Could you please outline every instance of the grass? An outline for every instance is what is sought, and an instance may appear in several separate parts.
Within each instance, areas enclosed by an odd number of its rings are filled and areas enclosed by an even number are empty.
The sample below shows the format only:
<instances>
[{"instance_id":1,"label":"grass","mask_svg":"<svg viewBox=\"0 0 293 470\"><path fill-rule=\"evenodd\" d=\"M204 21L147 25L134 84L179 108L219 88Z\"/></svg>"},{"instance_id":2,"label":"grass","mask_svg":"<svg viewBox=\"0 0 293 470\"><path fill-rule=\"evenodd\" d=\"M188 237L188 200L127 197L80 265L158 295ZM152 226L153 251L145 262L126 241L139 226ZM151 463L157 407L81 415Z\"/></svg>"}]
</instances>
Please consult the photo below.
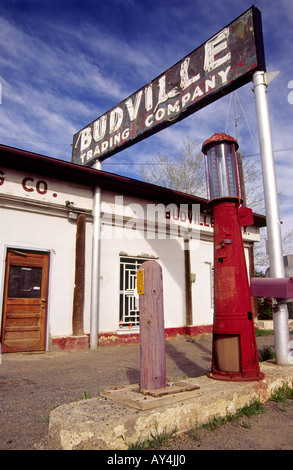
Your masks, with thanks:
<instances>
[{"instance_id":1,"label":"grass","mask_svg":"<svg viewBox=\"0 0 293 470\"><path fill-rule=\"evenodd\" d=\"M280 409L283 411L286 411L286 407L288 400L293 400L293 388L288 386L289 385L285 384L281 388L277 389L275 393L271 396L270 401L273 401L281 405Z\"/></svg>"},{"instance_id":2,"label":"grass","mask_svg":"<svg viewBox=\"0 0 293 470\"><path fill-rule=\"evenodd\" d=\"M237 411L235 414L229 413L224 417L215 417L210 420L206 423L202 425L196 426L193 429L190 433L193 434L193 439L198 439L197 432L201 429L207 429L212 431L220 426L224 425L228 423L237 421L241 418L248 417L248 424L244 427L250 427L250 418L255 415L265 413L265 408L264 404L259 401L259 399L254 399L250 404L246 405ZM288 400L293 400L293 388L286 384L276 390L269 400L277 403L282 405L282 411L286 411L286 405L288 402Z\"/></svg>"},{"instance_id":3,"label":"grass","mask_svg":"<svg viewBox=\"0 0 293 470\"><path fill-rule=\"evenodd\" d=\"M139 438L136 442L132 444L128 444L128 450L135 450L156 449L160 449L161 446L168 443L176 434L176 429L168 433L165 428L162 433L158 433L158 424L156 424L155 426L155 430L154 434L153 431L148 439L142 440Z\"/></svg>"},{"instance_id":4,"label":"grass","mask_svg":"<svg viewBox=\"0 0 293 470\"><path fill-rule=\"evenodd\" d=\"M222 425L232 422L237 421L241 418L245 417L250 418L255 415L264 413L264 406L259 399L253 399L250 404L246 405L238 410L235 414L229 413L224 417L215 417L210 420L206 423L199 427L206 429L213 430Z\"/></svg>"},{"instance_id":5,"label":"grass","mask_svg":"<svg viewBox=\"0 0 293 470\"><path fill-rule=\"evenodd\" d=\"M250 403L237 410L235 414L228 413L223 417L214 417L204 424L199 425L195 425L193 429L187 433L191 437L196 440L199 440L198 433L199 429L206 429L212 431L225 424L238 421L244 418L248 418L248 423L241 422L241 425L248 428L250 427L250 420L253 416L265 413L265 405L258 399L253 399ZM137 442L128 446L128 450L159 449L164 444L168 444L170 440L176 436L176 429L168 434L165 429L163 433L158 433L158 426L156 426L155 432L147 439L143 440L139 439ZM288 385L284 385L276 390L269 400L282 405L282 411L286 411L286 405L289 400L293 400L293 388Z\"/></svg>"},{"instance_id":6,"label":"grass","mask_svg":"<svg viewBox=\"0 0 293 470\"><path fill-rule=\"evenodd\" d=\"M256 337L265 336L275 335L274 334L274 330L268 330L260 329L256 328L255 331Z\"/></svg>"},{"instance_id":7,"label":"grass","mask_svg":"<svg viewBox=\"0 0 293 470\"><path fill-rule=\"evenodd\" d=\"M276 358L276 354L274 349L268 346L264 346L264 348L263 349L259 351L259 361L262 362L269 360L274 359Z\"/></svg>"},{"instance_id":8,"label":"grass","mask_svg":"<svg viewBox=\"0 0 293 470\"><path fill-rule=\"evenodd\" d=\"M84 391L81 400L86 400L91 398L91 393L89 390L88 392ZM51 407L50 408L50 412L54 410L55 409L60 406L59 404ZM43 417L42 420L46 422L49 422L49 417Z\"/></svg>"},{"instance_id":9,"label":"grass","mask_svg":"<svg viewBox=\"0 0 293 470\"><path fill-rule=\"evenodd\" d=\"M210 420L206 423L199 426L195 426L191 432L193 438L196 439L196 433L200 428L203 429L213 430L220 426L225 424L229 422L236 421L243 417L251 418L253 416L264 412L264 406L258 399L254 399L249 405L246 405L237 411L235 414L229 413L224 417L215 417ZM176 436L176 429L169 433L167 433L165 429L162 433L158 433L158 426L156 426L155 433L151 433L150 437L144 440L139 439L134 443L128 445L128 450L160 449L161 446L168 443L170 440Z\"/></svg>"},{"instance_id":10,"label":"grass","mask_svg":"<svg viewBox=\"0 0 293 470\"><path fill-rule=\"evenodd\" d=\"M57 404L57 405L50 407L50 412L59 407L60 405ZM48 423L49 423L49 417L43 417L42 420Z\"/></svg>"}]
</instances>

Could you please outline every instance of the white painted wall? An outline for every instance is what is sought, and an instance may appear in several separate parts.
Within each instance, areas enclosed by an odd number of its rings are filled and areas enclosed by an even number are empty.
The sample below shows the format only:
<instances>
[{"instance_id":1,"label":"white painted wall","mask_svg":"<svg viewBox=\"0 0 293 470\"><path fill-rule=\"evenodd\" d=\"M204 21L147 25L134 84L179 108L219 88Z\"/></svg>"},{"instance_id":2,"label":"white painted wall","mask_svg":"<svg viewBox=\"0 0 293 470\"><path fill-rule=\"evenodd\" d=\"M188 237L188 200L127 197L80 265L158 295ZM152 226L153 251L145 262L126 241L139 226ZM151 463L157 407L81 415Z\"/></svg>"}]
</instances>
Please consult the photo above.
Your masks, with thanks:
<instances>
[{"instance_id":1,"label":"white painted wall","mask_svg":"<svg viewBox=\"0 0 293 470\"><path fill-rule=\"evenodd\" d=\"M72 317L73 291L75 267L75 245L76 223L64 218L31 212L6 209L1 211L1 220L0 243L2 247L0 253L1 271L1 292L3 292L6 248L9 247L50 252L50 264L48 310L48 318L49 332L51 336L72 334ZM86 265L86 276L85 327L89 331L89 322L90 274L91 262L90 251L88 250ZM87 224L87 247L91 245L91 224Z\"/></svg>"},{"instance_id":2,"label":"white painted wall","mask_svg":"<svg viewBox=\"0 0 293 470\"><path fill-rule=\"evenodd\" d=\"M193 325L209 325L213 323L212 287L211 282L211 272L213 264L213 241L201 241L200 246L193 249L191 244L191 272L195 274L195 281L192 285L193 318Z\"/></svg>"},{"instance_id":3,"label":"white painted wall","mask_svg":"<svg viewBox=\"0 0 293 470\"><path fill-rule=\"evenodd\" d=\"M78 185L69 185L60 181L31 175L24 183L25 173L5 170L5 180L0 189L1 204L0 209L1 220L0 241L0 288L3 293L6 247L45 251L50 253L50 275L48 313L48 335L53 336L71 335L72 331L72 316L74 281L76 222L68 219L67 201L72 202L74 208L83 208L89 215L86 227L86 258L84 328L85 333L90 333L90 321L92 234L92 223L90 219L90 212L92 208L92 190ZM129 196L115 198L115 194L107 191L102 191L102 226L100 284L100 317L99 324L100 332L116 332L119 328L119 308L120 254L136 257L146 257L157 258L163 270L165 328L180 327L185 325L186 312L185 301L185 277L183 240L182 236L176 239L164 238L160 239L150 230L148 238L142 230L149 202ZM213 321L213 311L211 299L211 268L213 261L212 227L210 218L200 218L196 228L203 236L200 242L198 237L190 241L191 255L191 272L195 274L195 281L192 285L193 307L193 325L210 325ZM258 240L258 230L254 227L245 236L246 240ZM159 223L160 238L164 233L165 211ZM41 193L36 191L36 185L39 180L47 182L40 185ZM164 210L162 204L156 208ZM115 232L112 224L116 225Z\"/></svg>"},{"instance_id":4,"label":"white painted wall","mask_svg":"<svg viewBox=\"0 0 293 470\"><path fill-rule=\"evenodd\" d=\"M101 291L100 306L100 328L102 332L118 331L119 321L119 301L120 273L119 268L120 256L127 256L135 258L142 257L159 258L155 260L161 265L163 273L164 304L165 320L165 327L168 328L182 326L185 324L185 288L184 265L184 255L182 247L182 241L172 240L129 240L125 238L121 240L102 240L101 249L103 255L101 261L101 274L100 287Z\"/></svg>"},{"instance_id":5,"label":"white painted wall","mask_svg":"<svg viewBox=\"0 0 293 470\"><path fill-rule=\"evenodd\" d=\"M66 201L70 201L73 207L90 211L92 207L92 191L84 186L68 184L57 180L12 170L4 169L4 181L0 188L1 207L0 254L0 284L1 294L3 294L5 270L5 259L7 247L50 252L49 292L48 307L47 336L68 335L72 333L72 315L75 266L75 251L76 221L68 218L68 211L66 207ZM90 313L91 243L92 225L90 221L86 225L87 250L86 255L86 284L84 318L85 331L89 331Z\"/></svg>"}]
</instances>

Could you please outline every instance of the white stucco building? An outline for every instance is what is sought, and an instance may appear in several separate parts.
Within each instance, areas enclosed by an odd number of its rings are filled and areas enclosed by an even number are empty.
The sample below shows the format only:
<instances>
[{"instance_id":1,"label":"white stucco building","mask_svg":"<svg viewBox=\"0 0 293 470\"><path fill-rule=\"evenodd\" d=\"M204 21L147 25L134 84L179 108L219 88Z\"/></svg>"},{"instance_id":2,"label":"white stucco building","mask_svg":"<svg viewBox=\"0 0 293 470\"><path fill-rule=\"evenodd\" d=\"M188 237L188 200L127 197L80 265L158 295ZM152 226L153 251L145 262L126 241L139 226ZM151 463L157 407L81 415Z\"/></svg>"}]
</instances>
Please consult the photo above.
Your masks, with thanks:
<instances>
[{"instance_id":1,"label":"white stucco building","mask_svg":"<svg viewBox=\"0 0 293 470\"><path fill-rule=\"evenodd\" d=\"M136 289L136 271L144 260L155 259L162 266L163 278L165 331L167 337L182 334L194 335L212 331L213 311L213 220L206 200L139 181L0 145L0 290L2 295L1 312L1 343L3 352L50 350L56 346L68 349L89 346L89 336L97 334L99 345L139 340L139 301ZM93 288L92 277L93 255L92 245L93 225L93 196L96 187L101 189L99 253L99 277L94 289L97 307L93 309ZM259 228L265 224L264 216L255 215L254 226L242 228L248 269L251 261L251 248L259 239ZM73 335L73 320L76 316L82 323L82 332ZM83 248L77 248L77 236L84 240ZM77 219L85 221L85 227L77 229Z\"/></svg>"}]
</instances>

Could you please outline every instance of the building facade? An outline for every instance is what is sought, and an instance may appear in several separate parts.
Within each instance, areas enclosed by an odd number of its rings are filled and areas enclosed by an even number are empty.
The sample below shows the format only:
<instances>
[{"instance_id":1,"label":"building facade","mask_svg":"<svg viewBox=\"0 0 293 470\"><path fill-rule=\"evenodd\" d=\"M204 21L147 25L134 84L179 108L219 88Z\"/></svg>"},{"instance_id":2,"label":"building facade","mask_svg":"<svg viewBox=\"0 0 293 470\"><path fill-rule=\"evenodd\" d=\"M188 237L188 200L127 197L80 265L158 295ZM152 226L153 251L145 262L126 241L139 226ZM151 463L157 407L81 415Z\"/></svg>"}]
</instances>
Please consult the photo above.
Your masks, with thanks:
<instances>
[{"instance_id":1,"label":"building facade","mask_svg":"<svg viewBox=\"0 0 293 470\"><path fill-rule=\"evenodd\" d=\"M213 315L213 218L206 200L139 181L0 145L0 211L1 217L0 244L1 340L2 352L27 351L49 351L58 346L65 349L91 347L91 340L96 334L99 345L139 341L139 298L136 287L136 272L144 261L155 260L161 265L163 274L164 315L166 337L185 334L194 335L212 331ZM252 265L252 247L259 239L259 228L265 224L264 216L255 215L253 226L242 228L248 271ZM93 257L94 217L99 218L98 278L93 286L93 268L98 260ZM97 188L100 192L99 212L94 212L94 195Z\"/></svg>"}]
</instances>

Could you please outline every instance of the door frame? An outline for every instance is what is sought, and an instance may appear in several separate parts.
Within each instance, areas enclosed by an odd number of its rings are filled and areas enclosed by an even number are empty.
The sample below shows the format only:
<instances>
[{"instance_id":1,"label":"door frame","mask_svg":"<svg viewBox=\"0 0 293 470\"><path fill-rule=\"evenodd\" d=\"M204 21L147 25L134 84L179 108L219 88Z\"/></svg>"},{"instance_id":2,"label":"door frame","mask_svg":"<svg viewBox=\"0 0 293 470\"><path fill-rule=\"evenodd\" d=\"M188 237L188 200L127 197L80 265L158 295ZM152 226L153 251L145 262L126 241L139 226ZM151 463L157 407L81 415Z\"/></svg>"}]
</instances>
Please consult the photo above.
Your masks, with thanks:
<instances>
[{"instance_id":1,"label":"door frame","mask_svg":"<svg viewBox=\"0 0 293 470\"><path fill-rule=\"evenodd\" d=\"M48 257L47 291L46 314L44 325L44 351L48 351L49 328L50 308L49 309L50 304L49 300L50 300L51 270L52 250L47 249L26 247L18 245L5 244L3 247L4 255L2 263L3 267L0 286L2 295L2 301L0 304L0 342L2 339L3 332L3 316L4 310L5 292L7 275L8 271L7 266L7 258L8 252L14 251L16 252L36 254L47 255ZM39 351L40 353L43 351Z\"/></svg>"}]
</instances>

